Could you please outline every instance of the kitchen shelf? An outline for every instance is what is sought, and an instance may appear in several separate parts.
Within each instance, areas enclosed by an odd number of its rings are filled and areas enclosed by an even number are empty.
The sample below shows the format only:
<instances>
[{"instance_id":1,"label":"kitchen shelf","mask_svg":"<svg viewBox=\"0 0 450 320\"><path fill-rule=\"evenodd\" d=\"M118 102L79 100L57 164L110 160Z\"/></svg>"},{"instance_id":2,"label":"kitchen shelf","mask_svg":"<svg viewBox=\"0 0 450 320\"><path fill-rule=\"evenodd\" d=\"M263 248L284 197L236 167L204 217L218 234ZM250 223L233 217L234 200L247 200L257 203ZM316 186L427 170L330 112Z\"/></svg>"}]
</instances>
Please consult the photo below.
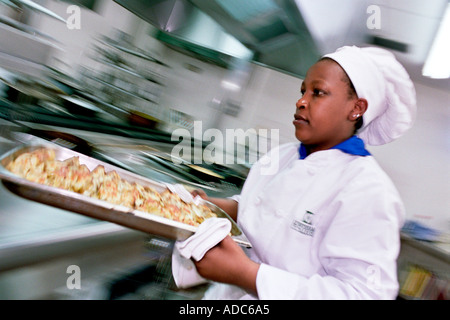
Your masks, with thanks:
<instances>
[{"instance_id":1,"label":"kitchen shelf","mask_svg":"<svg viewBox=\"0 0 450 320\"><path fill-rule=\"evenodd\" d=\"M139 78L142 80L147 80L161 86L165 86L163 84L157 80L149 77L147 77L131 69L117 65L114 64L106 59L97 59L97 61L103 63L108 66L119 71L121 71L129 75L131 75Z\"/></svg>"},{"instance_id":2,"label":"kitchen shelf","mask_svg":"<svg viewBox=\"0 0 450 320\"><path fill-rule=\"evenodd\" d=\"M85 76L104 85L104 86L112 89L122 94L129 96L133 98L138 98L143 99L151 103L152 103L156 104L157 102L151 99L128 91L101 79L88 74Z\"/></svg>"},{"instance_id":3,"label":"kitchen shelf","mask_svg":"<svg viewBox=\"0 0 450 320\"><path fill-rule=\"evenodd\" d=\"M143 59L160 64L160 65L168 67L168 65L157 59L143 52L141 52L139 48L128 48L120 44L109 38L105 37L103 40L99 40L100 43L105 44L113 48L121 51L125 53L130 54Z\"/></svg>"},{"instance_id":4,"label":"kitchen shelf","mask_svg":"<svg viewBox=\"0 0 450 320\"><path fill-rule=\"evenodd\" d=\"M83 78L84 89L91 94L127 112L145 114L159 120L165 115L165 111L160 107L160 97L165 88L165 84L166 74L168 66L162 62L130 44L126 41L118 42L112 39L105 37L101 37L93 46L93 52L89 55L93 65L83 67L80 72L80 78Z\"/></svg>"}]
</instances>

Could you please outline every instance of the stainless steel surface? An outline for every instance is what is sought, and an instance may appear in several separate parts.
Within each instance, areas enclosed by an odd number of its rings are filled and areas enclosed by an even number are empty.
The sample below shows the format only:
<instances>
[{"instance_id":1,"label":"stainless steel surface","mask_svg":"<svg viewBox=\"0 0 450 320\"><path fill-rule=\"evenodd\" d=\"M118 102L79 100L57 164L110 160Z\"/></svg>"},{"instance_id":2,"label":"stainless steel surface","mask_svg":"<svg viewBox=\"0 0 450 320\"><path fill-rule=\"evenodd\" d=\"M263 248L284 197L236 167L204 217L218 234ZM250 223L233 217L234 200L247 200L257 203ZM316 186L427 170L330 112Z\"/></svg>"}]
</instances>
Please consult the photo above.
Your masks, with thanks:
<instances>
[{"instance_id":1,"label":"stainless steel surface","mask_svg":"<svg viewBox=\"0 0 450 320\"><path fill-rule=\"evenodd\" d=\"M112 165L62 147L52 143L43 143L39 141L25 146L20 146L5 153L0 159L0 178L4 181L4 185L11 191L26 198L85 215L97 219L111 222L137 230L166 237L175 240L185 240L195 232L197 228L175 221L158 216L131 209L124 206L111 204L107 202L92 198L69 191L47 186L32 182L14 175L5 168L9 162L22 153L44 147L53 148L56 152L56 159L63 160L75 156L79 157L80 163L84 164L91 170L101 164L107 172L114 170L125 180L138 183L144 186L150 186L160 193L166 189L165 185L140 176ZM205 202L218 216L229 219L232 223L232 238L241 245L250 247L250 244L234 222L224 211L210 203Z\"/></svg>"},{"instance_id":2,"label":"stainless steel surface","mask_svg":"<svg viewBox=\"0 0 450 320\"><path fill-rule=\"evenodd\" d=\"M81 251L87 251L99 247L111 247L130 242L138 242L143 243L146 235L142 233L113 224L97 221L79 216L75 218L71 212L60 212L56 209L51 210L31 204L21 208L31 207L33 212L29 212L15 216L2 214L2 220L7 222L10 228L1 235L2 242L0 246L0 272L38 263ZM5 199L4 194L7 190L1 185L0 195ZM18 221L23 218L27 222Z\"/></svg>"},{"instance_id":3,"label":"stainless steel surface","mask_svg":"<svg viewBox=\"0 0 450 320\"><path fill-rule=\"evenodd\" d=\"M308 26L304 16L299 9L295 0L228 1L218 0L190 0L193 4L208 15L226 31L255 53L253 60L264 65L298 76L304 76L308 68L320 57L322 48ZM349 15L356 10L355 0L349 5L347 0L339 5L348 8ZM351 29L347 32L351 33L355 29Z\"/></svg>"},{"instance_id":4,"label":"stainless steel surface","mask_svg":"<svg viewBox=\"0 0 450 320\"><path fill-rule=\"evenodd\" d=\"M181 0L145 1L139 0L114 0L116 2L159 29L167 35L172 36L170 42L185 43L187 50L185 52L195 56L203 56L205 59L205 48L215 52L214 57L210 56L210 61L214 61L220 63L228 64L229 57L235 57L241 59L250 60L253 56L252 50L247 48L234 37L224 31L223 27L195 5L189 1ZM203 53L197 54L195 50L189 50L196 45ZM183 45L179 45L177 49L182 49ZM210 37L207 33L215 35Z\"/></svg>"},{"instance_id":5,"label":"stainless steel surface","mask_svg":"<svg viewBox=\"0 0 450 320\"><path fill-rule=\"evenodd\" d=\"M189 43L194 44L241 59L250 60L297 75L304 76L308 67L315 62L320 55L316 42L314 41L294 0L266 1L231 1L207 0L176 0L152 1L134 0L130 1L114 0L174 39L169 42L186 41L184 47L189 49ZM228 5L234 6L237 12L244 16L247 12L248 19L235 18L233 12L227 11ZM222 47L221 39L234 40L238 45L231 46L225 40ZM204 31L214 29L214 37L211 37ZM251 15L255 11L260 15ZM193 55L198 50L193 49ZM285 59L289 56L293 59Z\"/></svg>"},{"instance_id":6,"label":"stainless steel surface","mask_svg":"<svg viewBox=\"0 0 450 320\"><path fill-rule=\"evenodd\" d=\"M54 300L62 300L75 299L79 300L94 299L109 299L108 292L110 280L115 278L139 266L144 266L152 263L146 255L145 240L145 235L122 228L121 233L113 230L106 231L108 223L98 223L103 225L104 236L100 239L95 232L89 233L82 230L95 229L92 227L71 228L70 237L64 238L43 233L38 236L30 237L30 244L25 248L11 245L8 249L1 248L0 291L0 299L5 300L49 299ZM68 279L72 274L68 272L70 266L79 266L81 273L81 286L78 290L68 286ZM41 237L47 240L46 245L39 241ZM35 244L31 243L32 239L37 240ZM33 217L33 212L27 215ZM148 282L153 281L150 276ZM35 217L39 214L35 213Z\"/></svg>"}]
</instances>

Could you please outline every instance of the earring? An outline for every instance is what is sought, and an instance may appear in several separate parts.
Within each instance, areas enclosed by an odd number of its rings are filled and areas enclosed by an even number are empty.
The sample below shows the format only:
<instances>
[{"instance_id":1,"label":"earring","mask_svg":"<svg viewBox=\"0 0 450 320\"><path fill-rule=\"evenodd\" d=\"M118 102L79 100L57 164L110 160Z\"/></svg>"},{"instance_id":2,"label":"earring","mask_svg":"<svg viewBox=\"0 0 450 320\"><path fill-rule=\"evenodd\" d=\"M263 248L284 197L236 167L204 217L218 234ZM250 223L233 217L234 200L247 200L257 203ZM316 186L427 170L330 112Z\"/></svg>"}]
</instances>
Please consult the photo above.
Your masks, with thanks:
<instances>
[{"instance_id":1,"label":"earring","mask_svg":"<svg viewBox=\"0 0 450 320\"><path fill-rule=\"evenodd\" d=\"M352 116L355 118L357 118L361 115L359 114L355 115Z\"/></svg>"}]
</instances>

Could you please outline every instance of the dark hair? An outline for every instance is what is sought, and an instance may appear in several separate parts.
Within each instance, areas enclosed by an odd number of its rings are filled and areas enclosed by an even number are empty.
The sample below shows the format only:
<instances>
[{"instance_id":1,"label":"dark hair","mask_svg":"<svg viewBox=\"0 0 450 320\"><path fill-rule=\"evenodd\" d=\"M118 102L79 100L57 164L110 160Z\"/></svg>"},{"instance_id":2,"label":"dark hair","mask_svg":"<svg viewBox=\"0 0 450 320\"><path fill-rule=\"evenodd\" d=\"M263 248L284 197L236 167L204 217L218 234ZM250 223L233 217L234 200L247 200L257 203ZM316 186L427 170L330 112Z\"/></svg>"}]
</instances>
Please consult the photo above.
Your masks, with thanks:
<instances>
[{"instance_id":1,"label":"dark hair","mask_svg":"<svg viewBox=\"0 0 450 320\"><path fill-rule=\"evenodd\" d=\"M322 60L330 61L334 62L340 66L344 76L341 80L345 83L347 84L348 91L348 98L351 99L358 96L357 95L356 90L350 78L344 69L334 60L328 57L324 57L319 60L320 61L324 61ZM359 117L355 124L355 129L354 133L356 133L363 125L363 117Z\"/></svg>"}]
</instances>

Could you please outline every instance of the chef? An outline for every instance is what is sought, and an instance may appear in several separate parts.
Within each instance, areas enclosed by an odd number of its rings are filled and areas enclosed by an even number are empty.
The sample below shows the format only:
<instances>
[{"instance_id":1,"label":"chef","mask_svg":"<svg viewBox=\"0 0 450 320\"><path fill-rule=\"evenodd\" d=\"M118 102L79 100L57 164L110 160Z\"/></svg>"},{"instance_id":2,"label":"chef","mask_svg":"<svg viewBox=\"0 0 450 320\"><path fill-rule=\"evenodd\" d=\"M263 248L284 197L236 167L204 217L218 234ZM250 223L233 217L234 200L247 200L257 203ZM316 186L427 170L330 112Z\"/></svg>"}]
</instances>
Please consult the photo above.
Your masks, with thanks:
<instances>
[{"instance_id":1,"label":"chef","mask_svg":"<svg viewBox=\"0 0 450 320\"><path fill-rule=\"evenodd\" d=\"M205 294L205 299L395 299L398 291L396 263L400 247L399 233L404 219L404 206L394 185L365 146L386 144L398 138L413 125L416 110L415 91L408 74L391 53L381 48L348 46L326 55L310 68L301 86L301 96L297 102L293 123L298 142L286 144L272 150L253 166L240 195L228 199L208 198L203 191L193 192L219 205L234 218L254 247L244 251L229 236L208 251L201 260L195 262L198 274L215 282ZM264 169L275 165L277 171Z\"/></svg>"}]
</instances>

